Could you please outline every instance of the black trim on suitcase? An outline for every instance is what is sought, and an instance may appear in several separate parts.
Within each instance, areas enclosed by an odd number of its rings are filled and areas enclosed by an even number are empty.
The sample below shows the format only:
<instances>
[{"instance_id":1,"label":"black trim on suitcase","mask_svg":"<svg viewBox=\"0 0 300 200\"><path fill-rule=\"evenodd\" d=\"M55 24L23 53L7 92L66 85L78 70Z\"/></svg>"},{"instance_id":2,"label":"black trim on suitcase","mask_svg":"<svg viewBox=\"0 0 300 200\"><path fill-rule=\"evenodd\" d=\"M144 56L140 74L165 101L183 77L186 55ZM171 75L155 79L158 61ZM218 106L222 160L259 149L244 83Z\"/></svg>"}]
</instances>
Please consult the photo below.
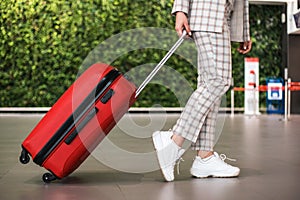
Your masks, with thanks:
<instances>
[{"instance_id":1,"label":"black trim on suitcase","mask_svg":"<svg viewBox=\"0 0 300 200\"><path fill-rule=\"evenodd\" d=\"M73 128L74 138L70 139L70 144L78 134L78 133L83 127L81 129L77 129L80 127L87 124L91 116L95 116L94 113L99 111L92 107L100 97L109 87L121 74L120 72L114 69L109 72L97 85L92 91L84 100L75 111L57 131L35 157L33 161L41 167L43 163L53 151L63 140L70 132ZM109 92L110 90L108 91L110 98L113 93ZM82 119L84 117L87 119ZM74 133L77 132L77 134Z\"/></svg>"}]
</instances>

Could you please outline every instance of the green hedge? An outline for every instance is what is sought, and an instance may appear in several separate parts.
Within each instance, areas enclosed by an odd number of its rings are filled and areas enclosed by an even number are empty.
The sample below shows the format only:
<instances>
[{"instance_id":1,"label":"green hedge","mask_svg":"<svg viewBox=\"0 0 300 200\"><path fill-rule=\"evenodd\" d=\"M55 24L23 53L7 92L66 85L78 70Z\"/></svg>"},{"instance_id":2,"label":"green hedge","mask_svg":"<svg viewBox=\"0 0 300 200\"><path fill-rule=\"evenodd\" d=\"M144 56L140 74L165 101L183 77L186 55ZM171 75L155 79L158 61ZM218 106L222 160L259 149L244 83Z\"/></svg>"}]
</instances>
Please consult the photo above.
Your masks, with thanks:
<instances>
[{"instance_id":1,"label":"green hedge","mask_svg":"<svg viewBox=\"0 0 300 200\"><path fill-rule=\"evenodd\" d=\"M133 51L125 52L110 62L124 73L130 71L134 72L134 68L148 63L158 63L172 43L177 39L171 36L174 26L174 18L170 13L173 1L159 0L141 0L137 1L117 0L86 0L78 1L56 0L47 1L33 0L10 0L0 2L0 92L0 107L15 106L51 106L57 99L72 83L76 78L79 72L94 61L105 61L95 57L96 53L100 53L98 47L105 47L105 41L112 36L116 36L132 29L148 27L166 28L166 34L158 37L162 39L160 48L148 46L142 49L135 49L134 45L155 41L156 33L143 32L148 38L129 37L119 43L130 43L133 47ZM251 28L253 43L253 50L248 56L260 57L260 84L264 84L265 77L278 76L282 67L280 18L281 20L281 6L265 6L251 5ZM170 84L169 88L163 87L160 82L149 85L142 94L135 106L152 106L156 104L163 106L182 106L182 102L178 102L178 91L183 90L176 84ZM195 58L195 50L190 55L186 54L193 46L192 42L188 42L178 51L183 53L175 55L167 62L168 70L174 69L191 84L188 89L196 87L196 71L193 65ZM236 86L243 86L243 56L239 55L233 51L233 74ZM118 45L108 53L109 44L106 49L102 49L103 56L109 58L111 51L119 52ZM243 94L239 92L236 96L236 106L243 106ZM185 100L188 96L189 90L184 89L181 94ZM172 78L161 77L161 79L167 79L172 82ZM142 70L149 71L150 66ZM94 54L94 60L89 59Z\"/></svg>"}]
</instances>

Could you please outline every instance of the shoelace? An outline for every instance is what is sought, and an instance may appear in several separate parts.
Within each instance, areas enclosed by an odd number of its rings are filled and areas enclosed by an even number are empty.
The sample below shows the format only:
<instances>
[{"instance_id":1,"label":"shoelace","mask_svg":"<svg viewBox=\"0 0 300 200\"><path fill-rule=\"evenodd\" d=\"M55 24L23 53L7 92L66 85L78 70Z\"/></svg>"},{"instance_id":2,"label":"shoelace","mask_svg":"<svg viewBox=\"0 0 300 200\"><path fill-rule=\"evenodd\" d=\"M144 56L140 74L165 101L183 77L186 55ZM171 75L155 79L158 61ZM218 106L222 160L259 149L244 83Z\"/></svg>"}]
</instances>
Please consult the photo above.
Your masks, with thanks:
<instances>
[{"instance_id":1,"label":"shoelace","mask_svg":"<svg viewBox=\"0 0 300 200\"><path fill-rule=\"evenodd\" d=\"M178 153L179 157L180 156L175 162L175 163L177 166L177 173L179 176L180 172L180 166L179 168L180 162L184 162L184 158L183 160L182 156L185 152L185 149L180 149Z\"/></svg>"},{"instance_id":2,"label":"shoelace","mask_svg":"<svg viewBox=\"0 0 300 200\"><path fill-rule=\"evenodd\" d=\"M179 168L180 162L184 162L184 160L181 156L176 162L177 168L177 172L178 176L180 173L180 166Z\"/></svg>"},{"instance_id":3,"label":"shoelace","mask_svg":"<svg viewBox=\"0 0 300 200\"><path fill-rule=\"evenodd\" d=\"M219 156L222 161L225 161L226 159L230 161L236 162L237 160L232 158L228 158L225 154L220 154Z\"/></svg>"}]
</instances>

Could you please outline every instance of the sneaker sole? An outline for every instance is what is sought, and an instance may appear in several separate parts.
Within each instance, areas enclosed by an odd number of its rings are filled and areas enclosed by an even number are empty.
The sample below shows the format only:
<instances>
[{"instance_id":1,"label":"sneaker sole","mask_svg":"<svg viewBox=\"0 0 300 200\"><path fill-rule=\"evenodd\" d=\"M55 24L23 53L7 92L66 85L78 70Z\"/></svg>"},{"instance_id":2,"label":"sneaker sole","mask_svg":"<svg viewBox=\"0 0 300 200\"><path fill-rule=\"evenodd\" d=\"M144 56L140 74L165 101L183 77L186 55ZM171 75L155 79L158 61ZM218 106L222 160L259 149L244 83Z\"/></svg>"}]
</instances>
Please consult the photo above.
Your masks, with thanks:
<instances>
[{"instance_id":1,"label":"sneaker sole","mask_svg":"<svg viewBox=\"0 0 300 200\"><path fill-rule=\"evenodd\" d=\"M216 178L231 178L238 177L240 172L237 172L231 175L217 174L218 173L214 174L200 174L197 172L192 172L192 171L191 169L191 173L193 177L198 178L211 178L209 177Z\"/></svg>"}]
</instances>

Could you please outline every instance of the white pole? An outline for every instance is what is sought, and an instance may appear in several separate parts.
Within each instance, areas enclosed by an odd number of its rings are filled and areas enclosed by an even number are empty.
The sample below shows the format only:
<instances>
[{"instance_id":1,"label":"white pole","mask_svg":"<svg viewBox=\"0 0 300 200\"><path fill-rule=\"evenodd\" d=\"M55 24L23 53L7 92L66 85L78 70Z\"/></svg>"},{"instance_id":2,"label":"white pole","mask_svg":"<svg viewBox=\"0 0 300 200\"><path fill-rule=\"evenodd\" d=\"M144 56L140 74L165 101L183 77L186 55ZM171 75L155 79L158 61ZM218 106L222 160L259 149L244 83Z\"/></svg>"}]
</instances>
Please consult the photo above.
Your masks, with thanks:
<instances>
[{"instance_id":1,"label":"white pole","mask_svg":"<svg viewBox=\"0 0 300 200\"><path fill-rule=\"evenodd\" d=\"M284 71L284 75L285 81L284 79L285 85L285 97L284 108L285 106L284 111L284 121L287 121L288 120L287 115L288 98L288 90L287 92L288 88L287 82L288 76L288 70L286 67Z\"/></svg>"},{"instance_id":2,"label":"white pole","mask_svg":"<svg viewBox=\"0 0 300 200\"><path fill-rule=\"evenodd\" d=\"M234 115L234 79L232 79L232 83L231 86L232 84L231 93L231 117L235 116Z\"/></svg>"},{"instance_id":3,"label":"white pole","mask_svg":"<svg viewBox=\"0 0 300 200\"><path fill-rule=\"evenodd\" d=\"M290 115L291 101L291 89L290 91L291 83L291 78L288 78L288 101L287 99L288 103L287 114L287 118L290 119Z\"/></svg>"},{"instance_id":4,"label":"white pole","mask_svg":"<svg viewBox=\"0 0 300 200\"><path fill-rule=\"evenodd\" d=\"M257 109L257 105L256 105L258 101L257 102L256 92L257 94L256 89L257 85L256 80L256 75L255 72L253 78L254 76L253 84L254 82L253 89L253 115L256 116L257 116L257 111L258 113Z\"/></svg>"}]
</instances>

